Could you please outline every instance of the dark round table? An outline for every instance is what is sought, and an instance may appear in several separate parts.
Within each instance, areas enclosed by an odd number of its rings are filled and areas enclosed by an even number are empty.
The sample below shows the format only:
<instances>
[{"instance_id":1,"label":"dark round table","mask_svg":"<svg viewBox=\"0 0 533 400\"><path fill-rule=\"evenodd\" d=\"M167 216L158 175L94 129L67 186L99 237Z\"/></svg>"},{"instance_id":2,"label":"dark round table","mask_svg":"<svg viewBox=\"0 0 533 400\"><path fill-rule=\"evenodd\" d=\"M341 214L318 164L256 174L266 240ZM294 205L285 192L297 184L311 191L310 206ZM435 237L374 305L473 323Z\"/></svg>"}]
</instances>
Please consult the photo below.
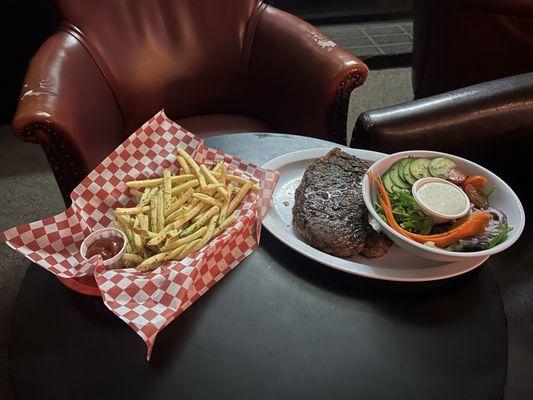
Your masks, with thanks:
<instances>
[{"instance_id":1,"label":"dark round table","mask_svg":"<svg viewBox=\"0 0 533 400\"><path fill-rule=\"evenodd\" d=\"M13 392L16 399L166 399L331 399L357 398L454 399L498 399L502 397L506 375L507 357L506 322L499 291L490 269L485 265L465 275L443 281L413 284L378 281L350 275L320 265L289 249L264 230L259 248L159 334L151 361L147 363L145 344L132 330L107 310L100 300L72 292L37 265L29 268L21 288L14 313L9 351ZM205 141L208 145L259 164L282 154L301 149L332 146L327 142L300 136L250 133L211 137Z\"/></svg>"}]
</instances>

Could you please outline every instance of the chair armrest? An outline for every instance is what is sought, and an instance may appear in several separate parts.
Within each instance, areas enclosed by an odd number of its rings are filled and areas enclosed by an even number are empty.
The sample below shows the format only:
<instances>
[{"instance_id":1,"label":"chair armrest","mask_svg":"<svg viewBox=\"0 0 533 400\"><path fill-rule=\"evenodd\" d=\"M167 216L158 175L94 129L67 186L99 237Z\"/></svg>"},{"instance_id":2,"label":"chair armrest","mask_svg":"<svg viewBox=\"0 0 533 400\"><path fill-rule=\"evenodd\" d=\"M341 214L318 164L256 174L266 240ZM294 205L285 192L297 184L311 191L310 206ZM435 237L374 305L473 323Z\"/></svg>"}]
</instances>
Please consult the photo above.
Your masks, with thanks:
<instances>
[{"instance_id":1,"label":"chair armrest","mask_svg":"<svg viewBox=\"0 0 533 400\"><path fill-rule=\"evenodd\" d=\"M517 176L516 172L522 173L526 165L530 163L530 150L533 146L533 72L483 83L387 108L364 112L359 116L352 136L351 147L371 149L389 153L413 149L428 149L453 153L481 163L496 172L502 174L502 178L512 180Z\"/></svg>"},{"instance_id":2,"label":"chair armrest","mask_svg":"<svg viewBox=\"0 0 533 400\"><path fill-rule=\"evenodd\" d=\"M306 134L346 143L346 121L348 105L351 91L365 81L368 69L363 62L337 45L313 26L290 14L266 5L257 18L248 67L252 96L259 117L272 122L279 129L287 132Z\"/></svg>"},{"instance_id":3,"label":"chair armrest","mask_svg":"<svg viewBox=\"0 0 533 400\"><path fill-rule=\"evenodd\" d=\"M125 133L121 112L110 88L97 65L79 41L68 33L60 31L51 36L41 47L30 63L25 79L17 110L12 123L13 133L21 140L41 144L46 154L66 203L70 202L69 195L73 188L115 147L121 142Z\"/></svg>"}]
</instances>

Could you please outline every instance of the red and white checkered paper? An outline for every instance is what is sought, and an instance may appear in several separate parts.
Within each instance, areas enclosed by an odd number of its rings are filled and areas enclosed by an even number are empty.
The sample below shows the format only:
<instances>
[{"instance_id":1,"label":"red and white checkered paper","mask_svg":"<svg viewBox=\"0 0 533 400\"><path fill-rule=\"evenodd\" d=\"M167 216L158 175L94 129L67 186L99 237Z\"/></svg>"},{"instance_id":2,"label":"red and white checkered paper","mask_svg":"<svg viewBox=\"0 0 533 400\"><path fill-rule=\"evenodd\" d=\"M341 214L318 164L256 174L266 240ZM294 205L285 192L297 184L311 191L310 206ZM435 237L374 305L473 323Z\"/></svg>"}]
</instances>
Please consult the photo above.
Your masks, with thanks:
<instances>
[{"instance_id":1,"label":"red and white checkered paper","mask_svg":"<svg viewBox=\"0 0 533 400\"><path fill-rule=\"evenodd\" d=\"M3 235L8 245L32 261L59 277L69 278L85 276L93 274L107 307L142 337L148 348L147 356L149 360L156 336L160 331L258 247L262 219L265 214L279 175L277 171L267 170L220 151L206 147L202 140L175 123L160 111L127 139L85 178L71 194L72 206L63 213L4 231ZM233 173L255 181L261 188L258 193L250 192L235 212L239 217L238 221L203 248L180 261L170 261L150 273L144 274L132 269L106 270L100 259L96 264L83 261L79 249L82 241L92 231L113 225L114 208L132 206L134 202L124 182L161 176L165 167L177 172L176 147L184 148L198 162L215 163L223 159Z\"/></svg>"}]
</instances>

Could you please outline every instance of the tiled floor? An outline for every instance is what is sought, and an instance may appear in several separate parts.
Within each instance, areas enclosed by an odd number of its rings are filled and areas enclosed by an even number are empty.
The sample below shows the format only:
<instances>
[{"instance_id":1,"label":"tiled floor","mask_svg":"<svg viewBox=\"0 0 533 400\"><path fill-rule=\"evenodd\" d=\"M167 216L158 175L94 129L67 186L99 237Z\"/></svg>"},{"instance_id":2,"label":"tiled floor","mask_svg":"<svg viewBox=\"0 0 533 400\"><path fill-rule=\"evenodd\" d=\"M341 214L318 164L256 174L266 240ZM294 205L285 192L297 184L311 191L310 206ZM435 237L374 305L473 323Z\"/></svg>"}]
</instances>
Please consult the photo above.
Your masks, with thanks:
<instances>
[{"instance_id":1,"label":"tiled floor","mask_svg":"<svg viewBox=\"0 0 533 400\"><path fill-rule=\"evenodd\" d=\"M371 23L323 25L319 27L323 32L329 36L340 45L360 58L365 59L377 56L384 56L404 54L408 54L412 52L413 32L413 23L409 20L397 21L375 23Z\"/></svg>"}]
</instances>

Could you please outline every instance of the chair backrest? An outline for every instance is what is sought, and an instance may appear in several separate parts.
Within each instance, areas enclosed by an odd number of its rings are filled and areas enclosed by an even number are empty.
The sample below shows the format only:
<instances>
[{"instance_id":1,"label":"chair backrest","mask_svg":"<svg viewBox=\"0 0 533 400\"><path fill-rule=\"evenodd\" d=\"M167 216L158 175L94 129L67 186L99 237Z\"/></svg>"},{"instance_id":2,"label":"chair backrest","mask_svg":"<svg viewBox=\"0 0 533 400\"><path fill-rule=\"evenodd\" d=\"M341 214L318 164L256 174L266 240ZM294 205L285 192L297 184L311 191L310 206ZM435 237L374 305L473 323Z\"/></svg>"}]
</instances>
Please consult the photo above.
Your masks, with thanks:
<instances>
[{"instance_id":1,"label":"chair backrest","mask_svg":"<svg viewBox=\"0 0 533 400\"><path fill-rule=\"evenodd\" d=\"M129 131L136 128L159 109L166 107L169 114L176 118L212 112L227 112L241 107L243 89L241 76L247 45L246 40L250 22L263 3L259 0L56 0L63 22L62 27L81 41L99 66L114 92L123 114Z\"/></svg>"}]
</instances>

